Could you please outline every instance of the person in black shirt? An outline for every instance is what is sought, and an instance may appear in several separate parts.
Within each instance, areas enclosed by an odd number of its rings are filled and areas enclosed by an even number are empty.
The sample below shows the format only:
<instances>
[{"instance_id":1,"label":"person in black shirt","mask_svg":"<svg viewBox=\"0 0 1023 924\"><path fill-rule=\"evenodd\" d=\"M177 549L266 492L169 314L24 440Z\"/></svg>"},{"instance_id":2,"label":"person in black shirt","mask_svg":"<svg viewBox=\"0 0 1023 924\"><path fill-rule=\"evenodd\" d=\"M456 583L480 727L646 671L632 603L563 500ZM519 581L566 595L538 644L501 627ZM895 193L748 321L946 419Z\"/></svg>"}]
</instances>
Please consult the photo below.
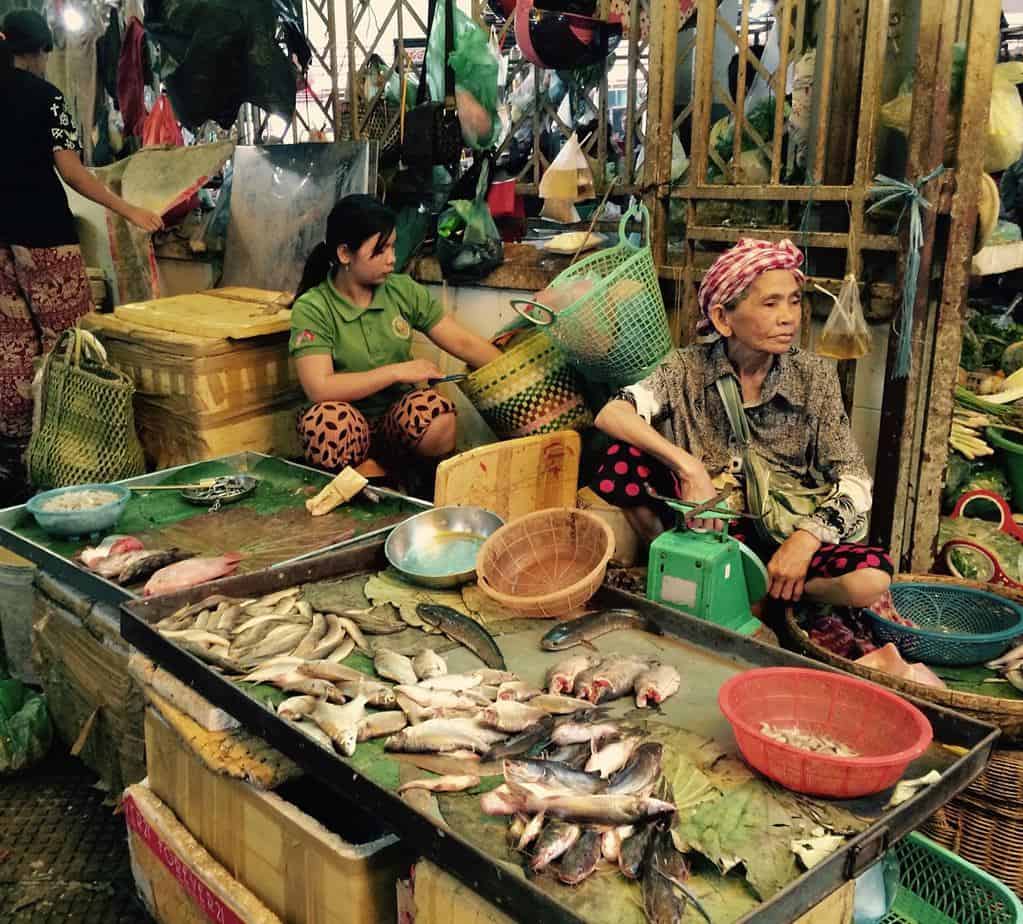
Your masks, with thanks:
<instances>
[{"instance_id":1,"label":"person in black shirt","mask_svg":"<svg viewBox=\"0 0 1023 924\"><path fill-rule=\"evenodd\" d=\"M35 359L52 348L60 333L93 308L91 293L70 208L60 178L80 194L113 211L148 232L162 228L162 217L128 203L101 183L81 162L78 130L58 89L44 79L47 58L54 42L45 18L30 10L14 10L0 22L0 117L8 128L0 152L0 396L0 440L6 458L16 458L31 433L32 415L31 381Z\"/></svg>"}]
</instances>

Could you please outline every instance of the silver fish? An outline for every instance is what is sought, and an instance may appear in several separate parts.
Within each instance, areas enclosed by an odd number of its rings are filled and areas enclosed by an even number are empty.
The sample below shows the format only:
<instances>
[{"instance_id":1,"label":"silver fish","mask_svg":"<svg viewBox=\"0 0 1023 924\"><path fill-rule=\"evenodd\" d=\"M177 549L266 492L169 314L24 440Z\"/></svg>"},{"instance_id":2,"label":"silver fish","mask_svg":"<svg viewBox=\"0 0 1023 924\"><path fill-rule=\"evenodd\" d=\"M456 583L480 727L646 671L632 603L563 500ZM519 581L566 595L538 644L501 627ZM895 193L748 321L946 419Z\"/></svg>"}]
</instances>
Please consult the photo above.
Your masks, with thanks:
<instances>
[{"instance_id":1,"label":"silver fish","mask_svg":"<svg viewBox=\"0 0 1023 924\"><path fill-rule=\"evenodd\" d=\"M513 799L517 800L518 810L530 813L545 811L548 815L582 824L611 825L632 824L644 818L674 813L675 808L672 803L649 797L601 794L585 794L554 792L540 788L523 787L518 784L506 784L509 788Z\"/></svg>"},{"instance_id":2,"label":"silver fish","mask_svg":"<svg viewBox=\"0 0 1023 924\"><path fill-rule=\"evenodd\" d=\"M342 706L332 705L322 702L317 705L310 717L330 738L339 751L346 756L352 756L356 749L359 724L365 716L366 698L361 696Z\"/></svg>"},{"instance_id":3,"label":"silver fish","mask_svg":"<svg viewBox=\"0 0 1023 924\"><path fill-rule=\"evenodd\" d=\"M478 753L485 752L491 745L504 738L504 734L488 728L469 718L431 719L405 729L388 739L385 745L385 750L420 753L427 752L443 753L459 749L466 749Z\"/></svg>"},{"instance_id":4,"label":"silver fish","mask_svg":"<svg viewBox=\"0 0 1023 924\"><path fill-rule=\"evenodd\" d=\"M446 660L430 648L425 648L416 654L412 660L413 668L420 682L446 674L448 670Z\"/></svg>"},{"instance_id":5,"label":"silver fish","mask_svg":"<svg viewBox=\"0 0 1023 924\"><path fill-rule=\"evenodd\" d=\"M671 665L655 662L637 676L634 683L635 698L637 707L642 708L646 707L648 702L659 704L677 692L681 683L680 673Z\"/></svg>"},{"instance_id":6,"label":"silver fish","mask_svg":"<svg viewBox=\"0 0 1023 924\"><path fill-rule=\"evenodd\" d=\"M574 697L552 694L540 694L529 701L534 708L539 708L552 715L570 715L584 709L588 709L592 707L588 700L578 699Z\"/></svg>"},{"instance_id":7,"label":"silver fish","mask_svg":"<svg viewBox=\"0 0 1023 924\"><path fill-rule=\"evenodd\" d=\"M560 857L577 842L582 833L582 829L578 825L567 823L563 821L552 821L542 832L537 842L530 868L535 872L540 872Z\"/></svg>"},{"instance_id":8,"label":"silver fish","mask_svg":"<svg viewBox=\"0 0 1023 924\"><path fill-rule=\"evenodd\" d=\"M629 736L609 742L593 753L585 766L585 771L599 773L602 778L606 779L625 765L642 740L641 736Z\"/></svg>"},{"instance_id":9,"label":"silver fish","mask_svg":"<svg viewBox=\"0 0 1023 924\"><path fill-rule=\"evenodd\" d=\"M518 702L527 702L543 692L532 685L522 681L510 681L499 685L497 695L497 700L512 700Z\"/></svg>"},{"instance_id":10,"label":"silver fish","mask_svg":"<svg viewBox=\"0 0 1023 924\"><path fill-rule=\"evenodd\" d=\"M538 813L532 817L524 827L516 843L516 849L523 851L534 841L539 837L545 823L546 818L544 813Z\"/></svg>"},{"instance_id":11,"label":"silver fish","mask_svg":"<svg viewBox=\"0 0 1023 924\"><path fill-rule=\"evenodd\" d=\"M409 781L399 786L397 790L398 795L413 789L421 789L433 792L461 792L479 785L481 777L474 775L466 774L464 775L446 775L434 778L425 778Z\"/></svg>"},{"instance_id":12,"label":"silver fish","mask_svg":"<svg viewBox=\"0 0 1023 924\"><path fill-rule=\"evenodd\" d=\"M589 699L594 703L606 702L623 697L632 692L636 679L647 667L647 662L639 659L622 657L613 657L604 661L597 670L594 676Z\"/></svg>"},{"instance_id":13,"label":"silver fish","mask_svg":"<svg viewBox=\"0 0 1023 924\"><path fill-rule=\"evenodd\" d=\"M550 694L571 694L577 677L582 672L597 667L601 661L600 657L588 654L576 654L563 659L558 662L547 672L545 686Z\"/></svg>"},{"instance_id":14,"label":"silver fish","mask_svg":"<svg viewBox=\"0 0 1023 924\"><path fill-rule=\"evenodd\" d=\"M597 830L590 828L584 830L576 842L562 856L558 872L559 881L568 885L577 885L593 873L601 857L602 847L602 834Z\"/></svg>"},{"instance_id":15,"label":"silver fish","mask_svg":"<svg viewBox=\"0 0 1023 924\"><path fill-rule=\"evenodd\" d=\"M344 681L363 682L361 681L377 682L372 678L358 670L326 660L300 662L296 666L296 671L311 677L316 677L336 683Z\"/></svg>"},{"instance_id":16,"label":"silver fish","mask_svg":"<svg viewBox=\"0 0 1023 924\"><path fill-rule=\"evenodd\" d=\"M400 711L381 711L368 715L359 722L357 728L357 741L361 743L366 740L393 734L403 729L407 724L407 719L404 713Z\"/></svg>"},{"instance_id":17,"label":"silver fish","mask_svg":"<svg viewBox=\"0 0 1023 924\"><path fill-rule=\"evenodd\" d=\"M614 737L620 734L621 728L616 723L608 722L596 723L569 721L565 721L555 727L551 737L553 743L557 745L566 745L590 742L598 743L605 738Z\"/></svg>"},{"instance_id":18,"label":"silver fish","mask_svg":"<svg viewBox=\"0 0 1023 924\"><path fill-rule=\"evenodd\" d=\"M319 701L317 697L310 695L297 695L289 698L281 702L277 708L277 713L280 717L295 721L299 721L302 717L310 715L317 705Z\"/></svg>"},{"instance_id":19,"label":"silver fish","mask_svg":"<svg viewBox=\"0 0 1023 924\"><path fill-rule=\"evenodd\" d=\"M547 714L541 710L532 707L525 703L521 703L510 700L499 700L484 709L481 715L481 720L486 724L500 731L510 733L518 733L540 721Z\"/></svg>"},{"instance_id":20,"label":"silver fish","mask_svg":"<svg viewBox=\"0 0 1023 924\"><path fill-rule=\"evenodd\" d=\"M318 645L322 640L327 630L327 623L323 614L313 613L310 627L292 653L294 657L310 658Z\"/></svg>"},{"instance_id":21,"label":"silver fish","mask_svg":"<svg viewBox=\"0 0 1023 924\"><path fill-rule=\"evenodd\" d=\"M418 684L426 689L459 692L481 686L481 677L477 674L445 674L422 680Z\"/></svg>"},{"instance_id":22,"label":"silver fish","mask_svg":"<svg viewBox=\"0 0 1023 924\"><path fill-rule=\"evenodd\" d=\"M374 661L374 669L379 676L407 685L416 685L418 681L411 660L407 657L389 649L382 649L375 654Z\"/></svg>"},{"instance_id":23,"label":"silver fish","mask_svg":"<svg viewBox=\"0 0 1023 924\"><path fill-rule=\"evenodd\" d=\"M344 640L346 636L346 630L334 614L321 614L326 624L326 630L320 640L306 656L310 660L319 660L324 658L336 649Z\"/></svg>"}]
</instances>

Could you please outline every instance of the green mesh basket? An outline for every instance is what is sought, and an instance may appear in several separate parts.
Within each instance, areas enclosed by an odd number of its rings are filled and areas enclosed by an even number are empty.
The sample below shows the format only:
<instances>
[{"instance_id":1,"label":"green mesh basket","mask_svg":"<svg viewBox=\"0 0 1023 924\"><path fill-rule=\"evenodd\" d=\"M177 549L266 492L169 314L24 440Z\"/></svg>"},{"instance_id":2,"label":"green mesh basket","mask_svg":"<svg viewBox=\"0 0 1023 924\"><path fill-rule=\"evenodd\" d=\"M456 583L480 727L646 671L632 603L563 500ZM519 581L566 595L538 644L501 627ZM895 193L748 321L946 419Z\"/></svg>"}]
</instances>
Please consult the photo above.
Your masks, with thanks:
<instances>
[{"instance_id":1,"label":"green mesh basket","mask_svg":"<svg viewBox=\"0 0 1023 924\"><path fill-rule=\"evenodd\" d=\"M894 847L899 863L900 885L892 907L880 924L1016 924L1023 921L1023 906L1011 890L995 878L922 835L911 833Z\"/></svg>"},{"instance_id":2,"label":"green mesh basket","mask_svg":"<svg viewBox=\"0 0 1023 924\"><path fill-rule=\"evenodd\" d=\"M649 214L645 206L634 206L622 217L619 227L619 243L609 249L597 251L559 274L548 289L554 289L583 280L593 280L593 286L568 306L557 312L533 299L515 299L511 304L524 318L544 328L574 366L589 379L618 386L632 384L651 373L673 346L659 282L650 247ZM646 244L638 248L629 242L626 233L627 221L638 216L643 218Z\"/></svg>"},{"instance_id":3,"label":"green mesh basket","mask_svg":"<svg viewBox=\"0 0 1023 924\"><path fill-rule=\"evenodd\" d=\"M872 611L866 610L873 622L874 633L882 643L893 642L907 660L936 665L956 665L975 664L996 658L1005 652L1017 637L1023 636L1023 607L999 595L970 588L920 582L900 582L892 585L891 593L896 612L914 624L909 626L897 624Z\"/></svg>"}]
</instances>

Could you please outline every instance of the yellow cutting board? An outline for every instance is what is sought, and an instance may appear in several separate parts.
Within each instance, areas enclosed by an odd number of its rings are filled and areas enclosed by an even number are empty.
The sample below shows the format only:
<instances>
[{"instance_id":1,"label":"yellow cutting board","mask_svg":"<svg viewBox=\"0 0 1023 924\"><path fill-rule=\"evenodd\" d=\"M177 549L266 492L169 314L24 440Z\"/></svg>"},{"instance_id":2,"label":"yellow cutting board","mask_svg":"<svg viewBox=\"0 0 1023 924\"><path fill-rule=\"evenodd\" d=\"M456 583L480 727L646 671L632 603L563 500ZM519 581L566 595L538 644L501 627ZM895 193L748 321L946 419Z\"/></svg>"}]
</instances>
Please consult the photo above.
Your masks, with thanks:
<instances>
[{"instance_id":1,"label":"yellow cutting board","mask_svg":"<svg viewBox=\"0 0 1023 924\"><path fill-rule=\"evenodd\" d=\"M291 293L243 288L226 288L123 305L114 309L114 316L124 321L158 329L204 337L224 339L244 339L287 331L290 327L291 310L284 305L290 304Z\"/></svg>"},{"instance_id":2,"label":"yellow cutting board","mask_svg":"<svg viewBox=\"0 0 1023 924\"><path fill-rule=\"evenodd\" d=\"M576 431L558 432L505 441L469 450L443 462L438 466L435 484L435 505L475 505L492 511L508 522L533 511L555 507L575 507L582 440Z\"/></svg>"}]
</instances>

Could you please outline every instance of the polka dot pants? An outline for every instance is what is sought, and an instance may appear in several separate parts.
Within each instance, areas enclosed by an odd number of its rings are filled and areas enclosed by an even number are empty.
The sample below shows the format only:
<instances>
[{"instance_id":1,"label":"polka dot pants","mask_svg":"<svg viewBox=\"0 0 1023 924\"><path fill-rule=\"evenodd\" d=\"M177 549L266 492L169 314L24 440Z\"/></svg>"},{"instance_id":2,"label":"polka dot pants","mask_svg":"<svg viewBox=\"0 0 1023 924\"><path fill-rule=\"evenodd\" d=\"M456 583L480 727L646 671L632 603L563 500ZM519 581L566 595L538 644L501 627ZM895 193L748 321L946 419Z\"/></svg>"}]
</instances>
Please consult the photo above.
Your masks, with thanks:
<instances>
[{"instance_id":1,"label":"polka dot pants","mask_svg":"<svg viewBox=\"0 0 1023 924\"><path fill-rule=\"evenodd\" d=\"M299 415L298 430L306 460L314 466L336 472L347 466L358 466L369 457L371 450L388 459L415 450L434 420L441 415L455 412L455 404L432 389L418 389L409 392L391 406L382 417L370 421L352 404L345 402L320 402Z\"/></svg>"},{"instance_id":2,"label":"polka dot pants","mask_svg":"<svg viewBox=\"0 0 1023 924\"><path fill-rule=\"evenodd\" d=\"M673 524L677 516L666 505L651 498L650 493L671 497L681 497L681 486L676 476L662 463L636 448L623 443L612 443L589 486L609 503L624 508L646 506L655 509L667 526ZM806 578L834 578L866 568L876 568L891 576L895 572L889 553L881 548L856 543L822 544L811 562ZM746 544L766 563L777 548L760 538L752 522L739 520L730 527L729 533Z\"/></svg>"}]
</instances>

